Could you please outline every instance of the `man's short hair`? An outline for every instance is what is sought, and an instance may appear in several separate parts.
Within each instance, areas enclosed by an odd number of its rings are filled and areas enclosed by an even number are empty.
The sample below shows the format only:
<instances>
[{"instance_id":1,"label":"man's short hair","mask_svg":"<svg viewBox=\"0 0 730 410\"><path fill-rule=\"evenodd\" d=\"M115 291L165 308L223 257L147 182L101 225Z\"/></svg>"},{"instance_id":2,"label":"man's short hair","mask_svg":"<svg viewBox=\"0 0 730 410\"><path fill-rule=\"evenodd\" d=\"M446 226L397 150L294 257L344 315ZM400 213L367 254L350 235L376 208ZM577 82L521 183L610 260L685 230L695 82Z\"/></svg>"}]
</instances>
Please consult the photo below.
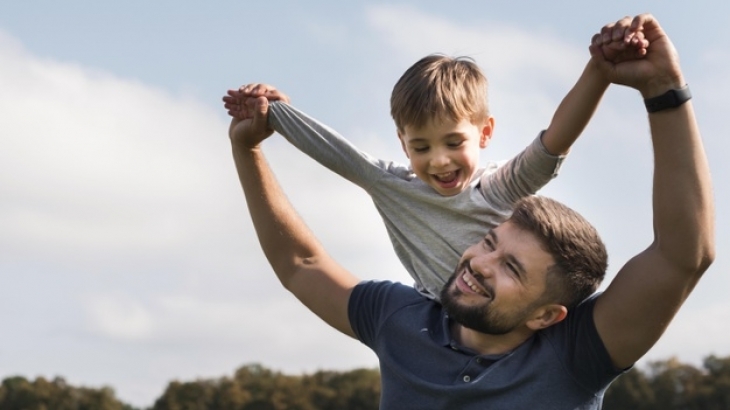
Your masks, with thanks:
<instances>
[{"instance_id":1,"label":"man's short hair","mask_svg":"<svg viewBox=\"0 0 730 410\"><path fill-rule=\"evenodd\" d=\"M421 59L406 70L394 87L391 96L391 114L399 132L403 132L406 126L421 128L432 120L450 120L459 121L467 119L476 124L487 119L489 115L487 99L487 79L474 60L468 57L451 57L439 54L432 54Z\"/></svg>"},{"instance_id":2,"label":"man's short hair","mask_svg":"<svg viewBox=\"0 0 730 410\"><path fill-rule=\"evenodd\" d=\"M588 221L575 211L552 199L540 196L530 196L518 202L512 215L508 221L518 227L534 234L547 252L553 256L555 263L548 270L545 298L552 303L559 303L570 309L595 292L604 278L608 263L608 258L605 246L596 230Z\"/></svg>"}]
</instances>

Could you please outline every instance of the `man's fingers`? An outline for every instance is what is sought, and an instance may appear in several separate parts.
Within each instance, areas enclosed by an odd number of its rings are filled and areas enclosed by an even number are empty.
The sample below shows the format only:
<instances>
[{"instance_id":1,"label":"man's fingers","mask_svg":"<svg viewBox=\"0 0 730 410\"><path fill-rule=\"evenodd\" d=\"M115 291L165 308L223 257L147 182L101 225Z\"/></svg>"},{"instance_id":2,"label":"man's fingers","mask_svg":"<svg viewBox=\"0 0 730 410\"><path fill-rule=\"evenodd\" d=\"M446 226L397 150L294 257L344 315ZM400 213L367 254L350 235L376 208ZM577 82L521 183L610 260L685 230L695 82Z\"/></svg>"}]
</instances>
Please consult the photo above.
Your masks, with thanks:
<instances>
[{"instance_id":1,"label":"man's fingers","mask_svg":"<svg viewBox=\"0 0 730 410\"><path fill-rule=\"evenodd\" d=\"M591 45L595 45L594 46L600 45L601 41L601 34L599 33L595 34L594 34L591 39Z\"/></svg>"},{"instance_id":2,"label":"man's fingers","mask_svg":"<svg viewBox=\"0 0 730 410\"><path fill-rule=\"evenodd\" d=\"M612 41L627 41L627 36L630 30L629 30L632 19L628 15L615 23L612 32Z\"/></svg>"},{"instance_id":3,"label":"man's fingers","mask_svg":"<svg viewBox=\"0 0 730 410\"><path fill-rule=\"evenodd\" d=\"M658 23L652 14L647 13L643 13L645 14L640 14L634 17L632 21L631 26L632 30L636 31L641 30L645 28L649 28L658 27Z\"/></svg>"},{"instance_id":4,"label":"man's fingers","mask_svg":"<svg viewBox=\"0 0 730 410\"><path fill-rule=\"evenodd\" d=\"M647 13L638 15L634 18L632 22L631 27L633 31L643 31L645 35L647 40L651 43L665 35L661 27L658 22L653 15Z\"/></svg>"},{"instance_id":5,"label":"man's fingers","mask_svg":"<svg viewBox=\"0 0 730 410\"><path fill-rule=\"evenodd\" d=\"M606 43L610 42L612 38L612 36L613 28L615 24L611 23L606 25L601 29L600 36L601 42Z\"/></svg>"}]
</instances>

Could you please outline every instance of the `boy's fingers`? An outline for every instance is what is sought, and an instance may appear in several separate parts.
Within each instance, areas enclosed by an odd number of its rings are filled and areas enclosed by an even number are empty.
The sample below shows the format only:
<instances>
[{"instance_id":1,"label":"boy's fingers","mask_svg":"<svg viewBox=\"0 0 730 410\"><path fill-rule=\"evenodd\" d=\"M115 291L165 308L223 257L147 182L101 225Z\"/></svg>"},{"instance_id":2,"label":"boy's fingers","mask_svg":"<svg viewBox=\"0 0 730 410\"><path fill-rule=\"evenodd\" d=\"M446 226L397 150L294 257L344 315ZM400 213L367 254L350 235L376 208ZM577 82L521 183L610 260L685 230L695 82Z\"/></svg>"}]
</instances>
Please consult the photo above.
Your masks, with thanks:
<instances>
[{"instance_id":1,"label":"boy's fingers","mask_svg":"<svg viewBox=\"0 0 730 410\"><path fill-rule=\"evenodd\" d=\"M259 85L258 83L251 83L244 85L239 88L240 93L244 95L249 95L254 94L256 89Z\"/></svg>"},{"instance_id":2,"label":"boy's fingers","mask_svg":"<svg viewBox=\"0 0 730 410\"><path fill-rule=\"evenodd\" d=\"M253 114L253 125L258 127L267 128L267 121L266 117L268 110L268 100L265 98L258 98L253 101L254 105Z\"/></svg>"}]
</instances>

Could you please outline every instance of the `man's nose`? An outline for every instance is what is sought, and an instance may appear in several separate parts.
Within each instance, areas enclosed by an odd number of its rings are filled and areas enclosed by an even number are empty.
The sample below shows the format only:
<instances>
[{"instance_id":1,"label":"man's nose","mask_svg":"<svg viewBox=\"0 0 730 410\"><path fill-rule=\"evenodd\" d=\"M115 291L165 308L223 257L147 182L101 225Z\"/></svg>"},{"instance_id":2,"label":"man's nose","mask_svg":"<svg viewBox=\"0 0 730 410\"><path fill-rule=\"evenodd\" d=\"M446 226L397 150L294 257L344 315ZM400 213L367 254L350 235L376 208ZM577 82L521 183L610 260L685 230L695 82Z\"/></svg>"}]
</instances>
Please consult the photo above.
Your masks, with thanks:
<instances>
[{"instance_id":1,"label":"man's nose","mask_svg":"<svg viewBox=\"0 0 730 410\"><path fill-rule=\"evenodd\" d=\"M484 277L489 277L493 275L494 264L495 262L493 253L487 253L470 258L469 264L470 270L476 275L480 275Z\"/></svg>"}]
</instances>

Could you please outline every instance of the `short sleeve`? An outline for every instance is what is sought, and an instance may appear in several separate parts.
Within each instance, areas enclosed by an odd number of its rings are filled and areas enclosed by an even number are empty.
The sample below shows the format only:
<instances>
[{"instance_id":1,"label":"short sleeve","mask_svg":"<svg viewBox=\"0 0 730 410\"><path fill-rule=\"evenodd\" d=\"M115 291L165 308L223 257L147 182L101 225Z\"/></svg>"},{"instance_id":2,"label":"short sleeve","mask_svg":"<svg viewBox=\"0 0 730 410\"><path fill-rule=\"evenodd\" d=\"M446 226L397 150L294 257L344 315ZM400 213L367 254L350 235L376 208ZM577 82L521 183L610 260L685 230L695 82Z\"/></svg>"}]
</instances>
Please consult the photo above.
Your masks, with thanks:
<instances>
[{"instance_id":1,"label":"short sleeve","mask_svg":"<svg viewBox=\"0 0 730 410\"><path fill-rule=\"evenodd\" d=\"M423 297L412 287L389 281L365 281L357 285L351 293L348 305L348 315L351 326L358 340L372 348L382 325L394 312L405 306L421 301Z\"/></svg>"}]
</instances>

